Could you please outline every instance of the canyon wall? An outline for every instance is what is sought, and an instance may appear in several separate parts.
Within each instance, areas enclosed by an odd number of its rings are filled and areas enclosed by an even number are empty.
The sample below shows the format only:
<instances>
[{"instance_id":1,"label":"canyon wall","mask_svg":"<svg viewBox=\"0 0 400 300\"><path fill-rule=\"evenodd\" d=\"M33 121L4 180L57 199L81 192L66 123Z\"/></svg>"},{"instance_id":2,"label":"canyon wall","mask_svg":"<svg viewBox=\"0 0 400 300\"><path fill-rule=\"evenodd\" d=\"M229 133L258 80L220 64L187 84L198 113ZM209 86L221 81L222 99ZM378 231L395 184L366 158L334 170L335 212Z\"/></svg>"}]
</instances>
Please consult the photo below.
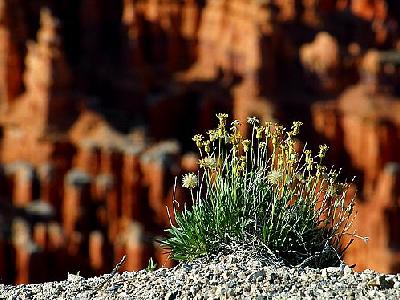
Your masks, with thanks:
<instances>
[{"instance_id":1,"label":"canyon wall","mask_svg":"<svg viewBox=\"0 0 400 300\"><path fill-rule=\"evenodd\" d=\"M106 272L127 253L126 270L137 270L146 267L151 256L159 265L172 266L164 250L155 242L169 225L166 207L171 210L174 178L197 167L191 136L215 126L215 113L223 111L242 121L252 114L264 120L277 120L288 125L293 119L305 122L303 139L313 144L325 142L331 146L329 162L344 168L348 177L357 175L358 211L355 227L361 235L370 236L368 245L356 241L345 259L358 269L371 268L384 272L400 272L399 194L400 184L400 37L399 33L400 6L396 1L368 0L264 0L192 0L56 1L0 0L0 15L0 278L6 282L22 283L64 279L67 272L80 272L88 276ZM177 184L176 197L181 202L187 195ZM249 131L243 121L243 134Z\"/></svg>"}]
</instances>

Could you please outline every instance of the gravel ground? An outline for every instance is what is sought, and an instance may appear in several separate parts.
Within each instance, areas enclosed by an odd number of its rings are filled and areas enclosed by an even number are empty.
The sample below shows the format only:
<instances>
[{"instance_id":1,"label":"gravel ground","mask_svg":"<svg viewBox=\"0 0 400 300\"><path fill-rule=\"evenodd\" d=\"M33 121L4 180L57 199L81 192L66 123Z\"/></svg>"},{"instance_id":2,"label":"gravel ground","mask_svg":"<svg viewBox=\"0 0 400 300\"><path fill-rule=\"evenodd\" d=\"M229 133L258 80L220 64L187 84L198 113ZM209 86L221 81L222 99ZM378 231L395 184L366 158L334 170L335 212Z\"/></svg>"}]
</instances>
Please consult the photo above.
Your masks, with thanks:
<instances>
[{"instance_id":1,"label":"gravel ground","mask_svg":"<svg viewBox=\"0 0 400 300\"><path fill-rule=\"evenodd\" d=\"M361 273L354 272L347 266L336 268L317 269L305 268L291 268L280 266L273 266L246 252L242 252L231 255L220 255L206 259L200 259L189 263L181 264L172 269L161 268L151 272L147 271L116 273L88 279L75 275L69 275L66 281L14 286L0 285L0 299L147 299L255 299L259 300L264 299L400 299L400 274L394 275L387 275L368 270Z\"/></svg>"}]
</instances>

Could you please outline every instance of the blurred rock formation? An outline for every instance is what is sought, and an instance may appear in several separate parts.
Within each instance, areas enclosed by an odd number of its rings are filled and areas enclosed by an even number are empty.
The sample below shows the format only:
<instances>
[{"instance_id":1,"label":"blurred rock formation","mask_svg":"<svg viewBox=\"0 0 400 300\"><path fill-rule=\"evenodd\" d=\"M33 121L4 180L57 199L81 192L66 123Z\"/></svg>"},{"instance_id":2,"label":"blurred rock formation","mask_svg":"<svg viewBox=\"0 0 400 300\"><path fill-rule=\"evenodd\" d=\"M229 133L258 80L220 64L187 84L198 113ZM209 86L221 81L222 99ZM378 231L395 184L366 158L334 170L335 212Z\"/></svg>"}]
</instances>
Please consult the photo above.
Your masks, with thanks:
<instances>
[{"instance_id":1,"label":"blurred rock formation","mask_svg":"<svg viewBox=\"0 0 400 300\"><path fill-rule=\"evenodd\" d=\"M359 217L355 225L361 235L369 235L369 245L356 242L346 258L349 263L356 263L358 269L371 268L386 272L400 272L399 224L400 102L400 4L394 0L140 0L97 1L0 0L0 278L5 282L21 283L65 279L67 272L77 272L89 276L109 271L127 253L126 271L145 268L152 257L159 265L172 266L164 250L155 242L169 225L166 205L171 211L174 177L196 169L197 160L191 140L192 135L215 126L215 112L226 112L243 122L242 131L247 134L246 116L255 115L264 121L275 120L288 124L294 119L305 122L303 139L315 143L326 142L331 145L330 163L343 167L349 177L357 175ZM175 193L182 202L186 192L178 187Z\"/></svg>"}]
</instances>

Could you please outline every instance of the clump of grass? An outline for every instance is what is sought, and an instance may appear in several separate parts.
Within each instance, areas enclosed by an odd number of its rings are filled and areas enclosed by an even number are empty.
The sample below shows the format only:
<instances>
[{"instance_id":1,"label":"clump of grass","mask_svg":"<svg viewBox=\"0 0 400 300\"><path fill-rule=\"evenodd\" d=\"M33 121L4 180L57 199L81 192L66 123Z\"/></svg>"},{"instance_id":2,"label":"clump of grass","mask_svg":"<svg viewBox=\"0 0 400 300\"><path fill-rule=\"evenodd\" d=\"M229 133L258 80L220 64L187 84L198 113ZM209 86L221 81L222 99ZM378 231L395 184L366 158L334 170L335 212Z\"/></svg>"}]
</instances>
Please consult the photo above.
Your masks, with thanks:
<instances>
[{"instance_id":1,"label":"clump of grass","mask_svg":"<svg viewBox=\"0 0 400 300\"><path fill-rule=\"evenodd\" d=\"M144 269L148 272L152 272L156 270L157 268L157 262L156 264L151 256L150 259L149 259L147 267Z\"/></svg>"},{"instance_id":2,"label":"clump of grass","mask_svg":"<svg viewBox=\"0 0 400 300\"><path fill-rule=\"evenodd\" d=\"M347 196L349 183L338 181L339 172L321 164L328 148L325 144L320 147L319 152L315 157L306 147L299 154L295 148L295 136L298 135L301 122L294 122L290 131L279 125L268 122L261 124L255 117L247 118L253 132L247 140L240 134L239 121L235 120L227 127L227 114L218 114L219 124L217 128L207 132L208 138L198 135L193 138L198 148L200 155L198 174L190 173L183 176L183 186L191 191L191 207L185 206L182 211L174 208L175 221L167 231L169 236L161 243L171 250L171 257L176 260L190 260L222 251L237 243L250 244L255 248L266 249L287 265L305 265L313 267L335 266L341 263L343 253L351 243L352 239L343 248L342 241L344 236L359 237L353 232L349 232L354 217L353 210L355 199Z\"/></svg>"}]
</instances>

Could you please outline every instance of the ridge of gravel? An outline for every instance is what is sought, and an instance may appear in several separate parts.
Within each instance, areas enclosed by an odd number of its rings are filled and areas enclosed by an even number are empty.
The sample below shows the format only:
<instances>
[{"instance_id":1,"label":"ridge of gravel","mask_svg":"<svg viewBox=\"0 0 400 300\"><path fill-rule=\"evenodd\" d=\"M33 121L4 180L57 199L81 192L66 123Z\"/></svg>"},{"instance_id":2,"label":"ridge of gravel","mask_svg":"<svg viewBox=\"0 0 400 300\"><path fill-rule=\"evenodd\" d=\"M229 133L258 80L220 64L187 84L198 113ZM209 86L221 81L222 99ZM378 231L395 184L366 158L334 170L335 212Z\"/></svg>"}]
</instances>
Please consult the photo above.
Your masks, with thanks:
<instances>
[{"instance_id":1,"label":"ridge of gravel","mask_svg":"<svg viewBox=\"0 0 400 300\"><path fill-rule=\"evenodd\" d=\"M68 280L57 282L13 286L0 284L0 299L140 299L163 299L167 300L180 299L336 299L400 299L400 274L388 275L369 270L360 273L354 272L349 266L333 267L323 269L301 268L292 268L274 265L246 251L239 251L233 254L220 254L213 257L203 258L186 263L182 263L172 269L162 268L152 271L143 270L136 272L113 273L87 279L77 275L68 274Z\"/></svg>"}]
</instances>

